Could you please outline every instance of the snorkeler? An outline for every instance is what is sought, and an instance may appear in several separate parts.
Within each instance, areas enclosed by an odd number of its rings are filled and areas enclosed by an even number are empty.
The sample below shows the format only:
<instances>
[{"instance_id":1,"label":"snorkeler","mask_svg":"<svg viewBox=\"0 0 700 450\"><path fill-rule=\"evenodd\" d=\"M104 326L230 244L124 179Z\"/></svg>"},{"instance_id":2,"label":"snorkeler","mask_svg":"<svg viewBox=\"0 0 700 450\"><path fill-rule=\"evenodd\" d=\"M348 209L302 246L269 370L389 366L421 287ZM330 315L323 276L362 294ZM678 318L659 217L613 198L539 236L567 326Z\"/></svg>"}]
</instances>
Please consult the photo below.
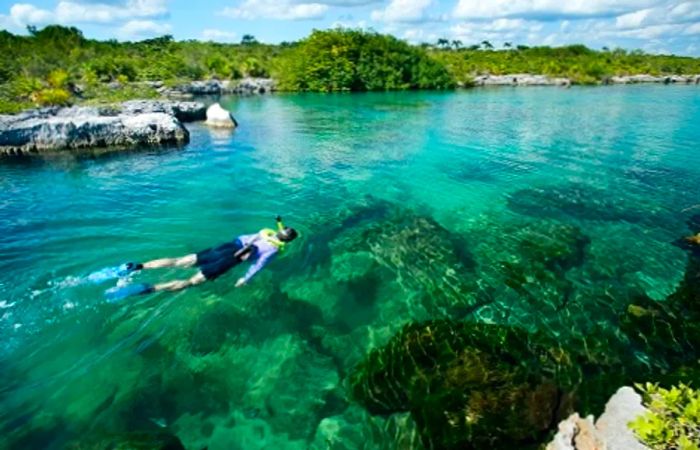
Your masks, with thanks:
<instances>
[{"instance_id":1,"label":"snorkeler","mask_svg":"<svg viewBox=\"0 0 700 450\"><path fill-rule=\"evenodd\" d=\"M122 277L143 269L152 269L168 267L199 268L198 272L188 279L165 282L153 285L141 283L111 288L105 292L107 299L113 301L122 299L129 296L162 291L176 291L208 281L215 279L243 261L249 261L254 264L249 268L245 275L237 280L234 287L239 287L245 284L279 252L283 250L286 244L294 240L298 234L296 230L283 225L281 217L276 216L277 230L263 229L257 233L239 236L234 240L215 247L181 257L158 259L143 263L127 263L115 268L105 269L90 276L96 281L107 278Z\"/></svg>"}]
</instances>

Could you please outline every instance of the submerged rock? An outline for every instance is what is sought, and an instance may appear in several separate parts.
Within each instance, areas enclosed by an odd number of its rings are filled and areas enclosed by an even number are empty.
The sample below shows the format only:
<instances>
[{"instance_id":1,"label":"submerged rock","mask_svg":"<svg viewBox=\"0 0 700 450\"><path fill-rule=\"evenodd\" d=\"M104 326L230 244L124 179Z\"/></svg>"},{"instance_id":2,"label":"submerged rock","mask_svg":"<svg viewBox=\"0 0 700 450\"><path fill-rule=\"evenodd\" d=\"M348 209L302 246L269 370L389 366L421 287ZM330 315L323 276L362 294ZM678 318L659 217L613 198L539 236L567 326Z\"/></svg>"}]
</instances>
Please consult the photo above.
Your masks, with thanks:
<instances>
[{"instance_id":1,"label":"submerged rock","mask_svg":"<svg viewBox=\"0 0 700 450\"><path fill-rule=\"evenodd\" d=\"M133 432L98 435L89 435L67 445L67 450L177 450L185 450L185 448L177 436L163 431L145 431L143 432Z\"/></svg>"},{"instance_id":2,"label":"submerged rock","mask_svg":"<svg viewBox=\"0 0 700 450\"><path fill-rule=\"evenodd\" d=\"M189 140L189 134L182 124L179 118L187 121L200 119L204 109L202 103L150 101L131 101L118 105L95 107L47 108L29 111L15 115L0 115L0 154L27 154L47 152L65 149L77 149L171 145L186 144Z\"/></svg>"},{"instance_id":3,"label":"submerged rock","mask_svg":"<svg viewBox=\"0 0 700 450\"><path fill-rule=\"evenodd\" d=\"M629 207L606 191L582 184L571 183L547 188L531 188L519 190L508 195L507 202L509 208L518 213L541 218L541 217L564 218L569 217L577 219L586 220L641 222L654 215L654 211L644 211Z\"/></svg>"},{"instance_id":4,"label":"submerged rock","mask_svg":"<svg viewBox=\"0 0 700 450\"><path fill-rule=\"evenodd\" d=\"M416 422L423 444L428 448L507 448L539 442L558 421L569 412L571 396L583 376L569 352L540 334L529 334L516 328L474 323L458 323L445 320L408 325L385 346L371 352L352 374L349 383L352 395L372 413L381 414L409 411Z\"/></svg>"},{"instance_id":5,"label":"submerged rock","mask_svg":"<svg viewBox=\"0 0 700 450\"><path fill-rule=\"evenodd\" d=\"M219 128L236 128L238 124L232 114L218 103L213 103L206 111L206 125Z\"/></svg>"}]
</instances>

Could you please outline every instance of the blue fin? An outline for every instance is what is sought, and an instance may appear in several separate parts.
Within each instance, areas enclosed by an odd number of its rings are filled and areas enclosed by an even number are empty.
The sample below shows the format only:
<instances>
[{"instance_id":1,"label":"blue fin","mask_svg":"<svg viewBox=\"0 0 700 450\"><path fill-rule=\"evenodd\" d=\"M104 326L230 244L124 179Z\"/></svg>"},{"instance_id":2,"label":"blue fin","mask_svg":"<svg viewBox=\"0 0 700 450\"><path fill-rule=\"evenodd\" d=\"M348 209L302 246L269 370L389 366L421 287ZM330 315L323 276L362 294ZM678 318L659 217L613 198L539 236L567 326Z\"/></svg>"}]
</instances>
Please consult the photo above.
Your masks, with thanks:
<instances>
[{"instance_id":1,"label":"blue fin","mask_svg":"<svg viewBox=\"0 0 700 450\"><path fill-rule=\"evenodd\" d=\"M133 263L129 262L118 266L104 268L104 269L94 272L87 276L87 281L97 284L112 279L123 277L142 268L142 264Z\"/></svg>"},{"instance_id":2,"label":"blue fin","mask_svg":"<svg viewBox=\"0 0 700 450\"><path fill-rule=\"evenodd\" d=\"M131 296L149 293L153 290L152 286L147 284L141 283L131 284L121 287L114 287L109 289L105 292L105 296L106 300L110 303L117 302L121 300Z\"/></svg>"}]
</instances>

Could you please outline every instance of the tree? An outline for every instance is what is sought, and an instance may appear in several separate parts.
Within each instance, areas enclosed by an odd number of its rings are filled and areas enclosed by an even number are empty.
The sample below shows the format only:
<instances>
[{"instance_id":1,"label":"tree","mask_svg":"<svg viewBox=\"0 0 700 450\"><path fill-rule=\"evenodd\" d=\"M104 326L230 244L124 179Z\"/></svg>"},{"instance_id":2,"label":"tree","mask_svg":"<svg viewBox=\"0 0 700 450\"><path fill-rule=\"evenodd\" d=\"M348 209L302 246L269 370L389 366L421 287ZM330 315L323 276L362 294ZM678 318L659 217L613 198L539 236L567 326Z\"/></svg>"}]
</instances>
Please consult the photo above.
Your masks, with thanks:
<instances>
[{"instance_id":1,"label":"tree","mask_svg":"<svg viewBox=\"0 0 700 450\"><path fill-rule=\"evenodd\" d=\"M493 46L489 41L485 40L480 44L485 48L483 49L493 49Z\"/></svg>"},{"instance_id":2,"label":"tree","mask_svg":"<svg viewBox=\"0 0 700 450\"><path fill-rule=\"evenodd\" d=\"M443 38L439 38L437 41L437 46L444 49L444 48L448 48L450 44L450 41L447 39Z\"/></svg>"},{"instance_id":3,"label":"tree","mask_svg":"<svg viewBox=\"0 0 700 450\"><path fill-rule=\"evenodd\" d=\"M461 48L463 44L461 40L452 40L452 46L456 49L457 49Z\"/></svg>"},{"instance_id":4,"label":"tree","mask_svg":"<svg viewBox=\"0 0 700 450\"><path fill-rule=\"evenodd\" d=\"M503 45L504 48L512 48L512 43L508 42L505 42Z\"/></svg>"},{"instance_id":5,"label":"tree","mask_svg":"<svg viewBox=\"0 0 700 450\"><path fill-rule=\"evenodd\" d=\"M257 44L258 42L256 38L252 35L250 34L246 34L242 36L241 43L243 45L250 45Z\"/></svg>"}]
</instances>

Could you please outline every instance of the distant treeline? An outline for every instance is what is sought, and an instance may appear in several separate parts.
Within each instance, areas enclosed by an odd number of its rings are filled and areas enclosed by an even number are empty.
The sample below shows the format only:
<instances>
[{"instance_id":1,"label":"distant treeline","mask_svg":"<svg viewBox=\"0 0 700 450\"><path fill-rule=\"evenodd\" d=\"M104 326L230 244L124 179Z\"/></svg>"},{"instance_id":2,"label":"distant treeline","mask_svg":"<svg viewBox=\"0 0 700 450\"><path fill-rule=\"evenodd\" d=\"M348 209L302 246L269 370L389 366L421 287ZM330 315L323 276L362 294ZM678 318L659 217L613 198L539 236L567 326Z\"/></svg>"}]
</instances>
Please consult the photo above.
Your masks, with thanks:
<instances>
[{"instance_id":1,"label":"distant treeline","mask_svg":"<svg viewBox=\"0 0 700 450\"><path fill-rule=\"evenodd\" d=\"M207 78L236 79L247 76L276 78L282 91L350 91L428 89L448 89L458 85L468 86L476 74L529 73L568 77L575 83L596 83L612 75L651 74L700 74L700 58L645 54L640 51L629 52L622 49L595 51L579 45L554 48L505 45L503 50L494 50L489 42L463 48L461 42L442 39L435 45L414 46L391 36L366 31L343 29L316 31L299 42L270 45L257 42L253 36L247 35L237 44L191 41L175 41L169 36L135 42L99 41L86 39L77 28L52 25L39 30L30 26L28 36L19 36L0 30L0 112L10 112L37 105L59 105L82 101L116 101L128 98L157 96L156 90L138 81L162 81L170 85ZM118 82L121 88L114 89L114 83Z\"/></svg>"}]
</instances>

